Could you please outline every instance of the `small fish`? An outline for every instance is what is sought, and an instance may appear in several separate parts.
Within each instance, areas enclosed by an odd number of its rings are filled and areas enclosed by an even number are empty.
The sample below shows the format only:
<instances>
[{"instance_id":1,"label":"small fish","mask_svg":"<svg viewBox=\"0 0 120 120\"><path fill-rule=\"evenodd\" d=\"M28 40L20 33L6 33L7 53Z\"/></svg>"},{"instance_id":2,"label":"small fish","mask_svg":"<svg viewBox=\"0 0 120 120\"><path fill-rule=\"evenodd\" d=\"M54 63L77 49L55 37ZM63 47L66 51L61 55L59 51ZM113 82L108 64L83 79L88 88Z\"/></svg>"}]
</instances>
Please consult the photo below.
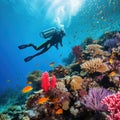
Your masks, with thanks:
<instances>
[{"instance_id":1,"label":"small fish","mask_svg":"<svg viewBox=\"0 0 120 120\"><path fill-rule=\"evenodd\" d=\"M60 115L58 114L63 114L63 110L61 108L57 110L56 113L56 114Z\"/></svg>"},{"instance_id":2,"label":"small fish","mask_svg":"<svg viewBox=\"0 0 120 120\"><path fill-rule=\"evenodd\" d=\"M109 77L114 77L116 74L113 70L110 74L109 72Z\"/></svg>"},{"instance_id":3,"label":"small fish","mask_svg":"<svg viewBox=\"0 0 120 120\"><path fill-rule=\"evenodd\" d=\"M48 65L51 67L53 67L55 63L56 62L52 62Z\"/></svg>"},{"instance_id":4,"label":"small fish","mask_svg":"<svg viewBox=\"0 0 120 120\"><path fill-rule=\"evenodd\" d=\"M113 59L111 59L108 61L112 64L113 63Z\"/></svg>"},{"instance_id":5,"label":"small fish","mask_svg":"<svg viewBox=\"0 0 120 120\"><path fill-rule=\"evenodd\" d=\"M27 86L23 88L22 91L24 93L30 92L33 88L31 87L33 86Z\"/></svg>"},{"instance_id":6,"label":"small fish","mask_svg":"<svg viewBox=\"0 0 120 120\"><path fill-rule=\"evenodd\" d=\"M49 97L42 97L44 98L39 98L38 100L38 104L42 104L46 103L49 99Z\"/></svg>"},{"instance_id":7,"label":"small fish","mask_svg":"<svg viewBox=\"0 0 120 120\"><path fill-rule=\"evenodd\" d=\"M10 82L10 80L6 80L6 82Z\"/></svg>"},{"instance_id":8,"label":"small fish","mask_svg":"<svg viewBox=\"0 0 120 120\"><path fill-rule=\"evenodd\" d=\"M40 65L37 63L36 66L37 67Z\"/></svg>"},{"instance_id":9,"label":"small fish","mask_svg":"<svg viewBox=\"0 0 120 120\"><path fill-rule=\"evenodd\" d=\"M31 81L27 81L27 84L32 84L32 82Z\"/></svg>"},{"instance_id":10,"label":"small fish","mask_svg":"<svg viewBox=\"0 0 120 120\"><path fill-rule=\"evenodd\" d=\"M93 40L93 43L97 43L97 40Z\"/></svg>"}]
</instances>

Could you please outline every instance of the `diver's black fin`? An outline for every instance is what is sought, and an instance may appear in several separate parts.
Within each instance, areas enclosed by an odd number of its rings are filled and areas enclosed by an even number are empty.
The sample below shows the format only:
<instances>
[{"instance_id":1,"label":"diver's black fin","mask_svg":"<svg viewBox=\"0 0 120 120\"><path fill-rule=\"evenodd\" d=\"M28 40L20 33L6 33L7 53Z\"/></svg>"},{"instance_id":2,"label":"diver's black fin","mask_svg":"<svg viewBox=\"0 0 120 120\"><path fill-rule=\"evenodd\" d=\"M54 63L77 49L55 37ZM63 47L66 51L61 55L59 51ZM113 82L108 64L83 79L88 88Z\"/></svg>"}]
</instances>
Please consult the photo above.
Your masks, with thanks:
<instances>
[{"instance_id":1,"label":"diver's black fin","mask_svg":"<svg viewBox=\"0 0 120 120\"><path fill-rule=\"evenodd\" d=\"M18 46L19 49L23 49L29 46L27 45L22 45Z\"/></svg>"},{"instance_id":2,"label":"diver's black fin","mask_svg":"<svg viewBox=\"0 0 120 120\"><path fill-rule=\"evenodd\" d=\"M30 56L24 59L25 63L26 62L30 61L33 57L34 56Z\"/></svg>"}]
</instances>

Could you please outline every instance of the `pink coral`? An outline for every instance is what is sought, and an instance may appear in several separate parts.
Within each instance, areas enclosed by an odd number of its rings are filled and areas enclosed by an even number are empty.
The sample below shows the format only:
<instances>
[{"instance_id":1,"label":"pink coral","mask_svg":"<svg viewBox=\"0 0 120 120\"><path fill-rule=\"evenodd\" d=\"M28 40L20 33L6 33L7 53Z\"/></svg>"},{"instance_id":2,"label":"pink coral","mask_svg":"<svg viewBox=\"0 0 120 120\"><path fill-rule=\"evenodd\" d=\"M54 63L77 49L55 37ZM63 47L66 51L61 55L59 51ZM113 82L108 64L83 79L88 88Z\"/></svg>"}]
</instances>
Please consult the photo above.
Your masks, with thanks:
<instances>
[{"instance_id":1,"label":"pink coral","mask_svg":"<svg viewBox=\"0 0 120 120\"><path fill-rule=\"evenodd\" d=\"M52 80L50 81L49 77L49 73L48 72L44 72L42 75L41 80L41 88L46 92L51 88L55 88L56 86L56 77L54 76L52 76Z\"/></svg>"},{"instance_id":2,"label":"pink coral","mask_svg":"<svg viewBox=\"0 0 120 120\"><path fill-rule=\"evenodd\" d=\"M108 117L109 120L120 120L120 91L119 93L113 94L106 97L102 100L102 103L106 104L108 106L108 110L110 113L110 115Z\"/></svg>"}]
</instances>

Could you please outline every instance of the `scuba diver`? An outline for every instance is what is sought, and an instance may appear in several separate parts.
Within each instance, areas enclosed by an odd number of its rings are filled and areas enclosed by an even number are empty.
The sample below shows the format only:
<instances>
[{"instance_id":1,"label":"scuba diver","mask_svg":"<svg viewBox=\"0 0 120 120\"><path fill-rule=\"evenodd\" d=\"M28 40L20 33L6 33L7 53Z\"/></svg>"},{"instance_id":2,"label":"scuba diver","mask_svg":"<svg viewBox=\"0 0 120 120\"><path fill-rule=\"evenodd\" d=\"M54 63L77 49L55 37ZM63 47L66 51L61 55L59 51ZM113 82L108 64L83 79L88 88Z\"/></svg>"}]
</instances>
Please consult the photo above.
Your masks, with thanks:
<instances>
[{"instance_id":1,"label":"scuba diver","mask_svg":"<svg viewBox=\"0 0 120 120\"><path fill-rule=\"evenodd\" d=\"M52 46L53 46L57 47L55 48L58 49L58 45L59 43L62 47L63 46L62 42L62 38L65 36L65 32L62 30L57 30L54 28L52 28L44 32L42 32L43 37L46 38L50 37L52 38L46 41L46 42L39 46L38 47L33 44L26 44L18 46L19 49L24 49L28 47L32 47L36 50L39 51L37 50L41 50L41 51L34 55L30 56L29 56L23 60L26 62L30 61L31 59L44 53L49 50Z\"/></svg>"}]
</instances>

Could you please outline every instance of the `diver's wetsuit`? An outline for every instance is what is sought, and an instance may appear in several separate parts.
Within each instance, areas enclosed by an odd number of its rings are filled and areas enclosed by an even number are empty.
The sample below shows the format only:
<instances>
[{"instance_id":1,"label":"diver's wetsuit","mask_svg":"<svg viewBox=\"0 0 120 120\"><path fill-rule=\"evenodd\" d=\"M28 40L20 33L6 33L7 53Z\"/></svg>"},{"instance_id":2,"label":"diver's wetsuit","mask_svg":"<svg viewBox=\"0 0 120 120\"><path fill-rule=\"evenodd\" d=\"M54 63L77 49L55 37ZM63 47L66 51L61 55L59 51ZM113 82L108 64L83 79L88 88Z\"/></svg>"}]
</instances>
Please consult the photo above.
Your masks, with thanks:
<instances>
[{"instance_id":1,"label":"diver's wetsuit","mask_svg":"<svg viewBox=\"0 0 120 120\"><path fill-rule=\"evenodd\" d=\"M32 56L30 56L24 59L25 62L27 62L31 60L33 58L44 53L45 52L53 46L55 46L58 50L58 44L59 42L61 46L63 46L62 41L63 36L65 36L65 33L62 31L58 32L54 33L54 34L51 39L47 41L38 47L32 44L27 44L18 46L19 49L23 49L28 47L32 47L36 50L38 50L43 49L41 51L36 54Z\"/></svg>"}]
</instances>

